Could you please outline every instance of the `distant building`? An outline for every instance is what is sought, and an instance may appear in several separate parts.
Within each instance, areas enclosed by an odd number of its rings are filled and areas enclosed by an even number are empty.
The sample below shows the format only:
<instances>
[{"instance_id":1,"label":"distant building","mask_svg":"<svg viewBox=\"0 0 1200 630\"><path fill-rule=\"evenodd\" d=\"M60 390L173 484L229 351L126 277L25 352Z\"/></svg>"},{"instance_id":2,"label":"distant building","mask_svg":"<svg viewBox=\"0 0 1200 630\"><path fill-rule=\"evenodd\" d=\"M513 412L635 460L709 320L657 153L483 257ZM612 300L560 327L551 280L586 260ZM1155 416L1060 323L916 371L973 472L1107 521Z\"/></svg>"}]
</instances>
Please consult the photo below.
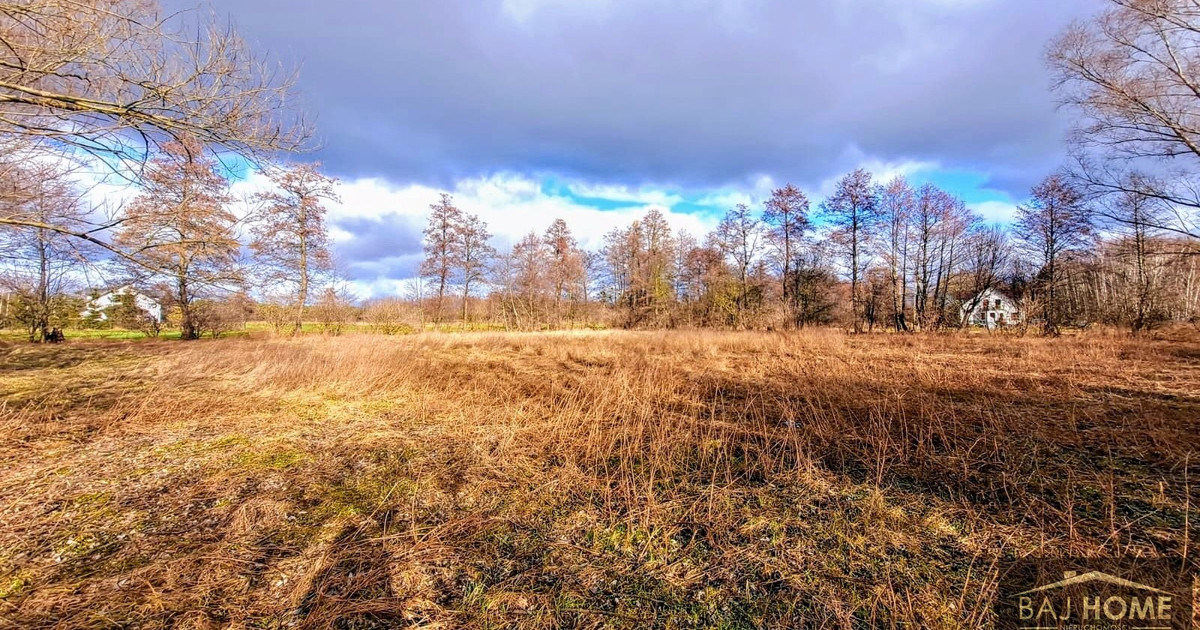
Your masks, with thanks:
<instances>
[{"instance_id":1,"label":"distant building","mask_svg":"<svg viewBox=\"0 0 1200 630\"><path fill-rule=\"evenodd\" d=\"M121 301L122 297L126 295L132 295L136 306L150 314L157 321L162 322L163 311L161 303L153 298L139 292L127 285L101 295L89 301L81 315L85 317L91 317L103 321L107 321L106 309L118 305Z\"/></svg>"},{"instance_id":2,"label":"distant building","mask_svg":"<svg viewBox=\"0 0 1200 630\"><path fill-rule=\"evenodd\" d=\"M1022 323L1024 315L1018 304L1010 297L994 289L988 289L965 303L962 308L967 324L992 329Z\"/></svg>"}]
</instances>

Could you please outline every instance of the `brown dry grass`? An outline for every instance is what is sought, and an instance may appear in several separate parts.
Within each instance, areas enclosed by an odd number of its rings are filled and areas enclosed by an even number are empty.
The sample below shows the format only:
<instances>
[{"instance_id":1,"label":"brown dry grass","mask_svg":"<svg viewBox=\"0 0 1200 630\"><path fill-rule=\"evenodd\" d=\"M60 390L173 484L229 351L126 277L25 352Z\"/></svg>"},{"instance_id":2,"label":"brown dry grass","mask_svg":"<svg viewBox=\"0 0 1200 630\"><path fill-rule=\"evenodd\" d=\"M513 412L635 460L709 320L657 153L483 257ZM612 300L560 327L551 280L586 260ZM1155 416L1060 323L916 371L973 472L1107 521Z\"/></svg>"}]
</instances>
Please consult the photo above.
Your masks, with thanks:
<instances>
[{"instance_id":1,"label":"brown dry grass","mask_svg":"<svg viewBox=\"0 0 1200 630\"><path fill-rule=\"evenodd\" d=\"M1093 336L1053 340L968 336L880 336L855 338L819 331L793 335L738 333L613 333L321 338L0 348L0 610L0 622L23 628L724 627L988 627L997 559L1031 555L1164 555L1195 560L1200 404L1200 344Z\"/></svg>"}]
</instances>

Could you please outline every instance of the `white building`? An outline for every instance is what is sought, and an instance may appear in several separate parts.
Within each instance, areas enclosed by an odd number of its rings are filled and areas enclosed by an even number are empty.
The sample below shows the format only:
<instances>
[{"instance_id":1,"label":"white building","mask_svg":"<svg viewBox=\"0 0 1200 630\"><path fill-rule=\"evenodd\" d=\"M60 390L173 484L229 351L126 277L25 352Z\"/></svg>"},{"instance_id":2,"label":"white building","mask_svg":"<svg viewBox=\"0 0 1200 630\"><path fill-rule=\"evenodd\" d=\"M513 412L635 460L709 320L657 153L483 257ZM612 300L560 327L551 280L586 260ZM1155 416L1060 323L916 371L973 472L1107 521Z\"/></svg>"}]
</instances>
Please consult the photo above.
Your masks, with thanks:
<instances>
[{"instance_id":1,"label":"white building","mask_svg":"<svg viewBox=\"0 0 1200 630\"><path fill-rule=\"evenodd\" d=\"M994 289L988 289L972 299L966 302L961 309L968 325L981 326L990 329L1021 323L1024 316L1018 304L1010 297Z\"/></svg>"},{"instance_id":2,"label":"white building","mask_svg":"<svg viewBox=\"0 0 1200 630\"><path fill-rule=\"evenodd\" d=\"M89 301L81 315L85 317L94 317L102 321L108 320L105 310L120 303L122 296L127 295L132 295L136 306L150 314L157 321L162 322L162 306L158 301L137 291L129 286L124 286L101 295Z\"/></svg>"}]
</instances>

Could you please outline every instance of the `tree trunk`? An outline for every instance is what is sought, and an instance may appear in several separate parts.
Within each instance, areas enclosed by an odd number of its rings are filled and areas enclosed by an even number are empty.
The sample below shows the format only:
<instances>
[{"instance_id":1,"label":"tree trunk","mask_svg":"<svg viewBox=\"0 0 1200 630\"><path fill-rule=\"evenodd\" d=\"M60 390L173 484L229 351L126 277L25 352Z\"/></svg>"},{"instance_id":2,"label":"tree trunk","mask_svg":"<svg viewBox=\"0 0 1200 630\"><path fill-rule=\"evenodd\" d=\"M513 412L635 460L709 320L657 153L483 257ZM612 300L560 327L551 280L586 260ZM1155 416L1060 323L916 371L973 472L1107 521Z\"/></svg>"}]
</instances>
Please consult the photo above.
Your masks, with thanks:
<instances>
[{"instance_id":1,"label":"tree trunk","mask_svg":"<svg viewBox=\"0 0 1200 630\"><path fill-rule=\"evenodd\" d=\"M200 335L193 317L191 306L192 297L190 294L187 279L187 271L184 267L180 272L177 288L177 299L181 313L181 340L192 340L199 339Z\"/></svg>"},{"instance_id":2,"label":"tree trunk","mask_svg":"<svg viewBox=\"0 0 1200 630\"><path fill-rule=\"evenodd\" d=\"M293 335L300 335L303 330L303 313L307 299L309 280L307 228L307 213L301 202L299 253L299 270L300 274L298 298Z\"/></svg>"},{"instance_id":3,"label":"tree trunk","mask_svg":"<svg viewBox=\"0 0 1200 630\"><path fill-rule=\"evenodd\" d=\"M470 283L470 279L465 279L463 287L463 294L461 312L461 317L465 328L467 322L469 289Z\"/></svg>"},{"instance_id":4,"label":"tree trunk","mask_svg":"<svg viewBox=\"0 0 1200 630\"><path fill-rule=\"evenodd\" d=\"M1056 320L1057 312L1057 296L1056 292L1057 276L1055 255L1050 255L1047 271L1048 277L1048 288L1044 311L1043 333L1049 336L1058 336L1059 332Z\"/></svg>"},{"instance_id":5,"label":"tree trunk","mask_svg":"<svg viewBox=\"0 0 1200 630\"><path fill-rule=\"evenodd\" d=\"M440 271L438 279L438 285L435 318L435 324L441 324L444 311L444 299L447 280L447 272L444 267Z\"/></svg>"},{"instance_id":6,"label":"tree trunk","mask_svg":"<svg viewBox=\"0 0 1200 630\"><path fill-rule=\"evenodd\" d=\"M785 326L790 328L794 323L795 317L794 313L795 309L793 304L790 273L792 255L790 233L791 229L790 216L785 213L783 220L783 238L784 242L783 263L781 273L781 296L784 304L785 314Z\"/></svg>"},{"instance_id":7,"label":"tree trunk","mask_svg":"<svg viewBox=\"0 0 1200 630\"><path fill-rule=\"evenodd\" d=\"M859 244L858 240L859 224L858 209L854 208L854 215L851 220L851 297L853 327L854 333L862 333L862 327L859 315L860 309L859 292L858 288L859 282Z\"/></svg>"},{"instance_id":8,"label":"tree trunk","mask_svg":"<svg viewBox=\"0 0 1200 630\"><path fill-rule=\"evenodd\" d=\"M39 230L38 252L39 256L39 275L34 307L34 322L30 332L30 341L42 343L48 339L49 327L50 296L49 291L49 267L48 234L46 230Z\"/></svg>"}]
</instances>

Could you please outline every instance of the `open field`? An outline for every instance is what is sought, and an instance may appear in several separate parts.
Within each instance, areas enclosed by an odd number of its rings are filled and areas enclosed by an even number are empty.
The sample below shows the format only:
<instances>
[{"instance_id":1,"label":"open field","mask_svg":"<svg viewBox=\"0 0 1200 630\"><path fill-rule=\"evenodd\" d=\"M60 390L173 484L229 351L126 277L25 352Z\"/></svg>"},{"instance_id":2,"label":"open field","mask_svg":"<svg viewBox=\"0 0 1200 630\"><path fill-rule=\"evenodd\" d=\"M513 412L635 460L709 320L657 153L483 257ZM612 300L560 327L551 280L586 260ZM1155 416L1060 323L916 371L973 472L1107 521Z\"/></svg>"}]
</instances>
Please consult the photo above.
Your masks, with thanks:
<instances>
[{"instance_id":1,"label":"open field","mask_svg":"<svg viewBox=\"0 0 1200 630\"><path fill-rule=\"evenodd\" d=\"M0 625L25 628L160 627L196 628L577 627L886 627L989 628L997 559L1033 555L1166 555L1196 567L1200 465L1200 343L1086 335L1055 340L980 336L862 336L816 331L798 334L625 332L324 337L320 338L0 346Z\"/></svg>"},{"instance_id":2,"label":"open field","mask_svg":"<svg viewBox=\"0 0 1200 630\"><path fill-rule=\"evenodd\" d=\"M63 330L66 340L72 342L113 341L151 341L180 340L180 330L167 328L157 337L152 337L141 331L118 328L100 329L67 328ZM495 324L454 322L438 324L424 323L424 331L453 333L472 332L504 332L503 326ZM251 321L240 327L236 327L220 333L219 338L269 337L278 335L275 329L270 323L262 321ZM362 322L351 322L338 325L342 334L366 334L378 332L373 324ZM9 328L0 330L0 343L8 342L19 343L27 341L29 332L21 330ZM324 325L317 323L305 323L303 329L304 335L327 334ZM419 331L406 327L386 334L412 334ZM580 324L578 330L600 328L596 326L590 327ZM286 335L289 329L285 325L281 333Z\"/></svg>"}]
</instances>

